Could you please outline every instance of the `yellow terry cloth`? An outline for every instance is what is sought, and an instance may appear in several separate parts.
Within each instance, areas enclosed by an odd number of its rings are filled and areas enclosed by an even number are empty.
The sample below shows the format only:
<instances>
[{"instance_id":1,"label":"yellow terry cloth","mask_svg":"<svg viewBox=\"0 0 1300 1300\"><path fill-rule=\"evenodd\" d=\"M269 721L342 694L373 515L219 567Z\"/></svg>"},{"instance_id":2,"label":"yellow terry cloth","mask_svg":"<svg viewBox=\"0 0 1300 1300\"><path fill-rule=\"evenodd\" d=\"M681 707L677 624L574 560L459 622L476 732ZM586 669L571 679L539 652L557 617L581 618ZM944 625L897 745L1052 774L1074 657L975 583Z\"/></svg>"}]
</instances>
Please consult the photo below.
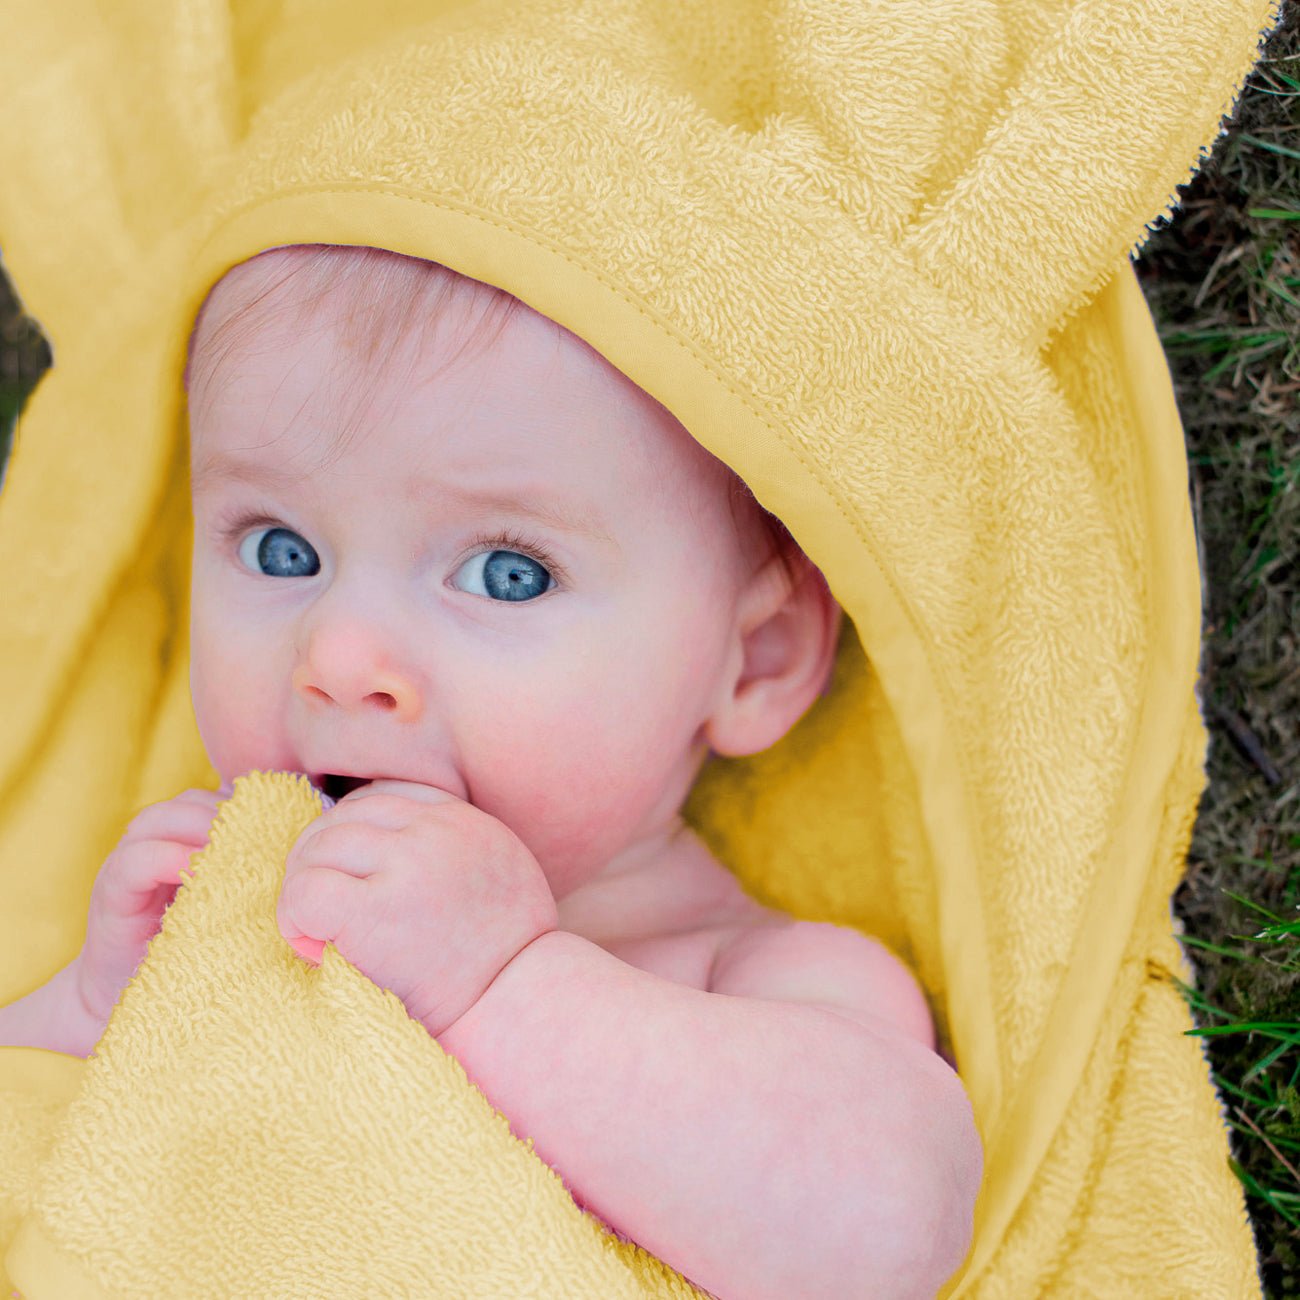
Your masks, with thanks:
<instances>
[{"instance_id":1,"label":"yellow terry cloth","mask_svg":"<svg viewBox=\"0 0 1300 1300\"><path fill-rule=\"evenodd\" d=\"M0 231L8 272L53 343L54 366L24 413L0 502L0 1002L37 987L80 949L93 877L136 810L193 785L215 787L188 696L188 495L182 373L186 335L208 288L230 266L279 243L371 244L434 260L508 291L592 344L740 474L822 570L846 615L832 689L767 753L707 764L686 817L757 898L805 917L862 926L913 964L972 1100L987 1156L972 1250L944 1297L1258 1296L1251 1236L1206 1061L1170 972L1189 978L1169 915L1203 783L1206 736L1194 694L1201 612L1183 441L1167 368L1129 260L1206 156L1279 14L1270 0L861 0L511 0L492 3L324 0L67 0L8 7L0 50ZM0 1259L26 1300L104 1295L449 1295L682 1293L680 1284L586 1218L427 1036L332 951L310 972L272 941L274 877L316 798L289 774L244 779L90 1062L29 1049L0 1049Z\"/></svg>"},{"instance_id":2,"label":"yellow terry cloth","mask_svg":"<svg viewBox=\"0 0 1300 1300\"><path fill-rule=\"evenodd\" d=\"M305 776L260 773L238 778L188 884L181 888L137 976L121 999L41 1171L37 1210L22 1221L5 1262L23 1296L462 1296L693 1297L701 1294L648 1253L610 1236L572 1201L559 1177L531 1151L392 993L376 987L327 944L319 969L308 968L287 946L274 922L285 854L322 805Z\"/></svg>"}]
</instances>

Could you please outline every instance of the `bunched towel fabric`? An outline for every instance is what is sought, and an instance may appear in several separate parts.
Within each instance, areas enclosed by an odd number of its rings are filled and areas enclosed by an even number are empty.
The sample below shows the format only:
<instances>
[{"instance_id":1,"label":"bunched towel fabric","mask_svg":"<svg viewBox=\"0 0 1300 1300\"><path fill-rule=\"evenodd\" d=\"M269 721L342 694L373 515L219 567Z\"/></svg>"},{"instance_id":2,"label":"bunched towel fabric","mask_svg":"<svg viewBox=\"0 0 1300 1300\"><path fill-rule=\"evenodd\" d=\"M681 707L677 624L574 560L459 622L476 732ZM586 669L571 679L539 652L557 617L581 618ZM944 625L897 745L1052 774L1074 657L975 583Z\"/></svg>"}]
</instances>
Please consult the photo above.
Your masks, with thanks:
<instances>
[{"instance_id":1,"label":"bunched towel fabric","mask_svg":"<svg viewBox=\"0 0 1300 1300\"><path fill-rule=\"evenodd\" d=\"M592 344L738 473L820 567L846 614L831 690L768 752L705 766L685 817L756 898L800 916L863 927L915 968L973 1103L987 1157L971 1252L944 1297L1259 1295L1253 1244L1205 1057L1170 973L1190 978L1169 914L1204 782L1206 735L1195 694L1201 596L1182 435L1167 367L1129 261L1211 149L1279 12L1272 0L685 0L390 0L378 9L337 0L70 0L6 12L0 67L0 251L25 303L51 340L55 363L24 412L0 502L0 1001L36 988L80 949L93 877L135 811L192 785L216 787L189 702L185 339L209 286L233 265L281 243L370 244L433 260L510 292ZM424 1293L495 1296L544 1258L536 1295L684 1285L558 1202L560 1184L382 990L365 988L329 948L318 972L293 972L267 938L277 857L318 804L289 773L250 775L223 810L230 860L216 841L177 900L90 1063L30 1049L0 1049L0 1260L25 1298L155 1294L318 1294L290 1264L326 1242L333 1293L398 1293L412 1267ZM202 1205L182 1205L184 1237L152 1215L154 1189L200 1186ZM348 1165L305 1160L346 1110L355 1145ZM410 1256L392 1219L428 1223L430 1196L453 1215ZM527 1180L504 1234L478 1196ZM293 1086L303 1121L240 1104ZM457 1243L484 1240L462 1292ZM246 934L221 933L225 905L245 908ZM266 1252L262 1205L275 1204L279 1244ZM231 1101L202 1119L192 1103L226 1088ZM276 1045L312 1045L310 1072Z\"/></svg>"},{"instance_id":2,"label":"bunched towel fabric","mask_svg":"<svg viewBox=\"0 0 1300 1300\"><path fill-rule=\"evenodd\" d=\"M38 1212L24 1218L6 1257L11 1276L24 1295L143 1296L283 1295L692 1297L702 1295L652 1256L606 1232L576 1205L555 1173L513 1136L507 1123L391 992L378 988L327 944L319 968L308 968L285 944L274 921L286 852L323 804L304 776L257 773L239 779L142 965L96 1049L57 1138L42 1158ZM350 1204L348 1231L321 1200L345 1188ZM123 1169L148 1170L147 1177L123 1177Z\"/></svg>"}]
</instances>

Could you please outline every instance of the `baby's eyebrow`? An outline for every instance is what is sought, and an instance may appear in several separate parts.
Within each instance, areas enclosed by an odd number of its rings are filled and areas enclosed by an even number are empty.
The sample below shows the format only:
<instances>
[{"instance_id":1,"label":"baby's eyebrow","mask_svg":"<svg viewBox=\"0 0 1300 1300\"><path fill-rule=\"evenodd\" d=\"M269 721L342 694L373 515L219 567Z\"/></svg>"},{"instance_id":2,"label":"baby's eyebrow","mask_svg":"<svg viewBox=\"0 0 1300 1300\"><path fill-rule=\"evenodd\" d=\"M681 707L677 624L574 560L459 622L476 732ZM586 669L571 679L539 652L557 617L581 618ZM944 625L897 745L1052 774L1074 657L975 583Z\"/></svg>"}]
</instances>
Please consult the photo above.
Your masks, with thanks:
<instances>
[{"instance_id":1,"label":"baby's eyebrow","mask_svg":"<svg viewBox=\"0 0 1300 1300\"><path fill-rule=\"evenodd\" d=\"M618 547L617 541L604 527L599 519L589 511L563 508L542 498L533 498L496 489L476 490L446 485L443 490L463 502L503 513L531 519L551 529L578 534Z\"/></svg>"},{"instance_id":2,"label":"baby's eyebrow","mask_svg":"<svg viewBox=\"0 0 1300 1300\"><path fill-rule=\"evenodd\" d=\"M579 509L565 509L542 498L496 489L473 489L447 484L440 490L464 504L532 520L551 529L585 536L619 549L617 541L593 513ZM248 463L216 452L205 459L192 473L191 491L195 493L224 483L238 482L250 485L284 488L300 481L303 475L268 464ZM437 496L436 492L429 490L429 497Z\"/></svg>"},{"instance_id":3,"label":"baby's eyebrow","mask_svg":"<svg viewBox=\"0 0 1300 1300\"><path fill-rule=\"evenodd\" d=\"M233 482L238 482L254 486L287 487L300 480L304 476L265 464L247 463L218 453L209 456L191 472L191 492L197 492L202 489Z\"/></svg>"}]
</instances>

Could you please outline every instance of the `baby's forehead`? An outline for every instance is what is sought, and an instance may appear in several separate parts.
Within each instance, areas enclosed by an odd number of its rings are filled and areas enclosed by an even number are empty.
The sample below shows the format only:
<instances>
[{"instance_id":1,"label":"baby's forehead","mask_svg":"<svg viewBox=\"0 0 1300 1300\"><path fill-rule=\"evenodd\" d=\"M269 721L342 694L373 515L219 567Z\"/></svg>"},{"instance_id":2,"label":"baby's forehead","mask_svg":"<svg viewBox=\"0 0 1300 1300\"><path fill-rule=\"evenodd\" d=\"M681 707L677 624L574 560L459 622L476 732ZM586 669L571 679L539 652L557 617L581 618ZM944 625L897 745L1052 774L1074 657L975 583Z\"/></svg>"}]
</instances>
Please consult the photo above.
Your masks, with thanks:
<instances>
[{"instance_id":1,"label":"baby's forehead","mask_svg":"<svg viewBox=\"0 0 1300 1300\"><path fill-rule=\"evenodd\" d=\"M583 338L509 293L439 265L377 249L315 249L299 246L271 251L233 268L217 282L203 307L192 338L198 379L210 378L215 365L236 371L244 361L267 356L268 346L309 336L331 341L341 366L351 366L362 383L380 385L385 371L416 378L436 403L440 373L462 360L476 365L475 393L484 404L495 401L494 380L517 380L510 394L517 399L521 388L538 408L538 435L547 436L546 411L554 414L556 430L567 430L566 412L581 406L581 427L594 431L582 447L594 470L601 465L617 469L620 482L634 481L645 505L675 519L729 516L736 476L694 438L674 415Z\"/></svg>"}]
</instances>

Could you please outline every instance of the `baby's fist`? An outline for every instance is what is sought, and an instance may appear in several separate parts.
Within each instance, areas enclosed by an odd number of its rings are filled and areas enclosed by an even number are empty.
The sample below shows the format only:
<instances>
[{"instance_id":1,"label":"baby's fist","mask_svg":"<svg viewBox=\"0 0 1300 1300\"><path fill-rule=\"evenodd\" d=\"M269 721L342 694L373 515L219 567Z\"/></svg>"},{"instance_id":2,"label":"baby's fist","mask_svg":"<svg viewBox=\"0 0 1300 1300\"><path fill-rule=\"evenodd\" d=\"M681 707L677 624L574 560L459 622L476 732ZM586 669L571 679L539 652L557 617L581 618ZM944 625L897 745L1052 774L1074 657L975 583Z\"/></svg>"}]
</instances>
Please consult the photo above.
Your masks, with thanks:
<instances>
[{"instance_id":1,"label":"baby's fist","mask_svg":"<svg viewBox=\"0 0 1300 1300\"><path fill-rule=\"evenodd\" d=\"M515 955L542 934L559 927L556 905L542 870L528 847L499 819L438 788L397 780L377 780L350 793L306 827L286 857L284 883L276 911L279 930L297 953L316 963L327 941L373 982L396 993L411 1013L435 1038L468 1010Z\"/></svg>"}]
</instances>

